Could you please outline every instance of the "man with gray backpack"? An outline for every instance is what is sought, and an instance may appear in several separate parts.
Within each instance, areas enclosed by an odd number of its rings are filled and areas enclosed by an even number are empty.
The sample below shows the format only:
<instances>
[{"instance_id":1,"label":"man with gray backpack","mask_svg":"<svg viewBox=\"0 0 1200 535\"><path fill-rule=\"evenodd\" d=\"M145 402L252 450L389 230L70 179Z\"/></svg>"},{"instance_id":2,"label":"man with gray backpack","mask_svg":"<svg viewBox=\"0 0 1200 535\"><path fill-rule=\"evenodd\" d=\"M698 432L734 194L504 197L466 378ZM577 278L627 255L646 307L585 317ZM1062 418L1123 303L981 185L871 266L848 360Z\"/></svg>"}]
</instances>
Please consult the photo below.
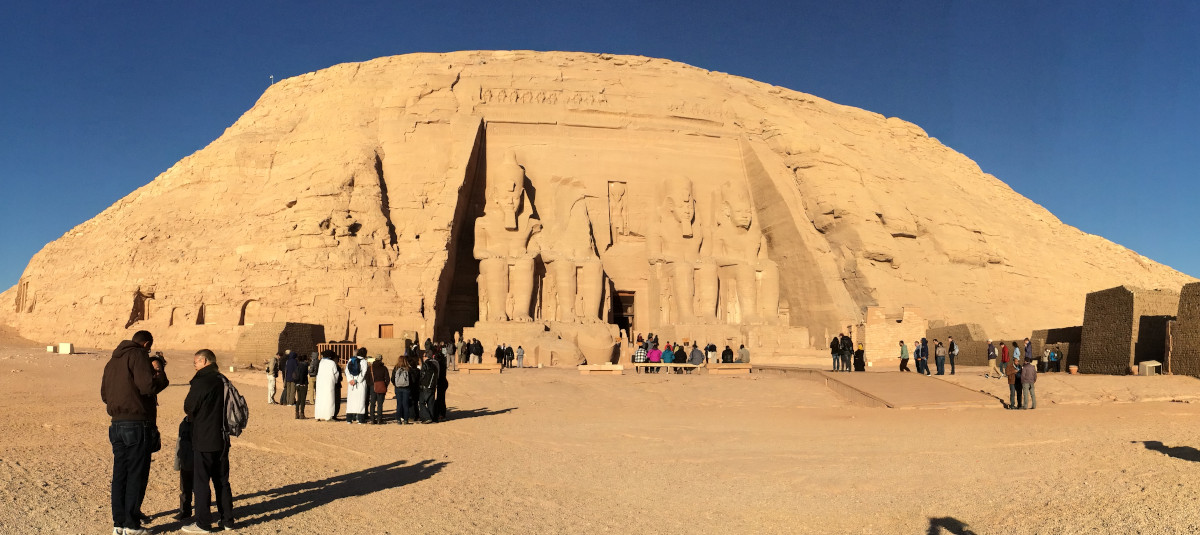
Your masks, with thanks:
<instances>
[{"instance_id":1,"label":"man with gray backpack","mask_svg":"<svg viewBox=\"0 0 1200 535\"><path fill-rule=\"evenodd\" d=\"M229 463L230 435L239 436L248 416L244 400L217 368L215 355L211 350L203 349L194 354L195 375L190 382L190 388L184 402L184 410L191 424L191 444L193 452L193 491L195 495L195 522L182 528L186 533L214 533L210 504L212 497L210 490L215 492L219 517L217 530L234 528L233 497L229 481Z\"/></svg>"}]
</instances>

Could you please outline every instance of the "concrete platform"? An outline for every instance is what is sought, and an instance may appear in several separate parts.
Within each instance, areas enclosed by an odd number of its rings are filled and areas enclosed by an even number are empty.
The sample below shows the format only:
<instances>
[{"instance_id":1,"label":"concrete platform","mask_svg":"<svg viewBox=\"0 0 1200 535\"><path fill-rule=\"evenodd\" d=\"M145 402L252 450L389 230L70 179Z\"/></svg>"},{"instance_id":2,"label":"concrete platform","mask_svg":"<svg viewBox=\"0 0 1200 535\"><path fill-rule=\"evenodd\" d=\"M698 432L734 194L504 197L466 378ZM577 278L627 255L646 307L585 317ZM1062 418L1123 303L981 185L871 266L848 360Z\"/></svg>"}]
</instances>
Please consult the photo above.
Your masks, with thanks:
<instances>
[{"instance_id":1,"label":"concrete platform","mask_svg":"<svg viewBox=\"0 0 1200 535\"><path fill-rule=\"evenodd\" d=\"M458 364L459 373L468 374L497 374L501 373L502 367L500 364Z\"/></svg>"},{"instance_id":2,"label":"concrete platform","mask_svg":"<svg viewBox=\"0 0 1200 535\"><path fill-rule=\"evenodd\" d=\"M752 365L748 363L710 363L705 366L709 374L724 375L748 375L751 373Z\"/></svg>"},{"instance_id":3,"label":"concrete platform","mask_svg":"<svg viewBox=\"0 0 1200 535\"><path fill-rule=\"evenodd\" d=\"M936 376L926 376L908 372L837 372L808 368L777 366L755 366L755 373L776 373L796 376L803 379L821 382L835 392L859 406L898 408L1003 408L1002 403L991 395L969 389L954 383L942 380Z\"/></svg>"},{"instance_id":4,"label":"concrete platform","mask_svg":"<svg viewBox=\"0 0 1200 535\"><path fill-rule=\"evenodd\" d=\"M581 375L623 375L624 366L616 364L602 364L588 365L579 365L578 369Z\"/></svg>"}]
</instances>

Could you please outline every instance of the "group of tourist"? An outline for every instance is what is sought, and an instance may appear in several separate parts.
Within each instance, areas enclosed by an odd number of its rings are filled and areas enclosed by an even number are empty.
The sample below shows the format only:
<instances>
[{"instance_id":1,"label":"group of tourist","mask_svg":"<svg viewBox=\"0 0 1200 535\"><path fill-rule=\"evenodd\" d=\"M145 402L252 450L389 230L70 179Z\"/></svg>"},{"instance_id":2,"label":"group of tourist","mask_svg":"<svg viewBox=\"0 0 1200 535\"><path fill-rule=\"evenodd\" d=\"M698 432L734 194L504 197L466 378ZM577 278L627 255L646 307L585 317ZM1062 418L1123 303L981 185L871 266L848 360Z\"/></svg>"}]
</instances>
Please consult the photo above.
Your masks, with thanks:
<instances>
[{"instance_id":1,"label":"group of tourist","mask_svg":"<svg viewBox=\"0 0 1200 535\"><path fill-rule=\"evenodd\" d=\"M833 371L838 372L865 371L866 366L864 349L862 343L858 344L856 350L851 338L843 332L832 338L829 346L830 348L833 367Z\"/></svg>"},{"instance_id":2,"label":"group of tourist","mask_svg":"<svg viewBox=\"0 0 1200 535\"><path fill-rule=\"evenodd\" d=\"M148 485L152 453L159 451L163 445L157 424L158 396L169 384L165 360L160 352L150 356L153 338L149 331L137 331L131 339L119 343L106 364L101 382L101 397L112 420L107 434L114 454L111 487L111 505L114 535L140 535L152 533L146 526L152 519L141 510ZM231 398L242 398L218 369L214 352L203 348L193 355L194 374L182 407L185 415L180 423L174 467L179 472L180 508L174 518L179 521L194 520L181 529L188 533L214 533L218 530L234 530L233 496L229 481L230 432L227 411ZM218 521L214 527L210 505L215 491ZM195 515L191 512L194 498Z\"/></svg>"},{"instance_id":3,"label":"group of tourist","mask_svg":"<svg viewBox=\"0 0 1200 535\"><path fill-rule=\"evenodd\" d=\"M719 356L716 344L708 343L702 350L694 340L689 348L686 344L666 342L660 346L659 337L652 332L645 338L639 333L636 340L636 349L630 360L635 364L687 364L699 366L709 363L750 363L750 352L742 344L736 354L727 344ZM693 368L674 368L674 373L691 373ZM646 367L647 373L659 373L660 367ZM640 374L641 367L635 366L635 370Z\"/></svg>"},{"instance_id":4,"label":"group of tourist","mask_svg":"<svg viewBox=\"0 0 1200 535\"><path fill-rule=\"evenodd\" d=\"M997 378L1007 377L1003 371L1011 361L1016 361L1019 365L1022 361L1022 356L1026 360L1032 361L1037 372L1062 372L1061 363L1066 357L1059 345L1045 348L1041 355L1035 356L1032 343L1029 338L1025 338L1022 345L1013 340L1011 352L1007 345L1001 340L997 345L989 338L987 348L988 370L984 377Z\"/></svg>"},{"instance_id":5,"label":"group of tourist","mask_svg":"<svg viewBox=\"0 0 1200 535\"><path fill-rule=\"evenodd\" d=\"M950 375L954 375L956 371L956 359L959 354L960 348L951 335L945 345L938 339L933 339L933 352L936 369L936 375L945 375L945 367L948 358L950 367ZM921 338L920 342L914 341L911 356L915 361L916 372L926 375L933 375L929 366L930 344L926 338ZM908 362L910 358L910 350L902 339L899 344L900 371L913 371L908 368Z\"/></svg>"},{"instance_id":6,"label":"group of tourist","mask_svg":"<svg viewBox=\"0 0 1200 535\"><path fill-rule=\"evenodd\" d=\"M447 414L446 395L448 388L447 367L454 362L452 346L434 343L427 339L424 350L415 345L397 357L390 369L381 353L371 357L366 348L361 348L341 366L338 355L331 350L305 357L290 350L278 354L267 365L269 404L293 405L295 419L306 419L309 380L314 382L314 419L321 421L337 421L345 383L346 421L351 424L384 424L384 404L390 389L396 402L395 419L396 424L434 423L444 420ZM275 384L281 374L286 385L280 401L275 400Z\"/></svg>"}]
</instances>

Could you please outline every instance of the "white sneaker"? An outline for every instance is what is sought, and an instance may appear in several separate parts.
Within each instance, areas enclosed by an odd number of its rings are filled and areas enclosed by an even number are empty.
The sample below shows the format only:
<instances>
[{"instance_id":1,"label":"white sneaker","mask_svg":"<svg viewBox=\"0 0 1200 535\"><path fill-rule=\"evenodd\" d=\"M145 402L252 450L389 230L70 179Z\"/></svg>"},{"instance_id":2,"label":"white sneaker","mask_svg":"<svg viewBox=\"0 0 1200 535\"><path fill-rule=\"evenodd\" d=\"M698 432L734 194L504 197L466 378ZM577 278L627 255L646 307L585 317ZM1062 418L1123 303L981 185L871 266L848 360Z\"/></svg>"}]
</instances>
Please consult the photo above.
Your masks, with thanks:
<instances>
[{"instance_id":1,"label":"white sneaker","mask_svg":"<svg viewBox=\"0 0 1200 535\"><path fill-rule=\"evenodd\" d=\"M139 528L124 528L122 532L123 535L149 535L154 533L151 529L143 527Z\"/></svg>"},{"instance_id":2,"label":"white sneaker","mask_svg":"<svg viewBox=\"0 0 1200 535\"><path fill-rule=\"evenodd\" d=\"M195 523L183 527L181 530L186 533L217 533L217 531L209 528L202 527Z\"/></svg>"}]
</instances>

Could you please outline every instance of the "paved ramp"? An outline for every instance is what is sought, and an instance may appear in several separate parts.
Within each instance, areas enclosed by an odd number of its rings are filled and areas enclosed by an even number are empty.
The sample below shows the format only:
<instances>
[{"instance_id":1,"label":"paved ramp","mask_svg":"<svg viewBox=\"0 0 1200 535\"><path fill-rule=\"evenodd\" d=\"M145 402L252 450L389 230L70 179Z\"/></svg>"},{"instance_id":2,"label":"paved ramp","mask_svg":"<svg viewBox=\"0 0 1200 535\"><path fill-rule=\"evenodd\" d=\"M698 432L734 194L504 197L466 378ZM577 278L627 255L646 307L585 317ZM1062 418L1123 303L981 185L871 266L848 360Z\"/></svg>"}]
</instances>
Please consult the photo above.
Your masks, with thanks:
<instances>
[{"instance_id":1,"label":"paved ramp","mask_svg":"<svg viewBox=\"0 0 1200 535\"><path fill-rule=\"evenodd\" d=\"M776 366L754 366L754 373L781 373L821 382L856 405L895 408L1002 408L1001 402L991 395L969 389L935 377L902 372L858 372L854 373L836 372L807 368Z\"/></svg>"}]
</instances>

